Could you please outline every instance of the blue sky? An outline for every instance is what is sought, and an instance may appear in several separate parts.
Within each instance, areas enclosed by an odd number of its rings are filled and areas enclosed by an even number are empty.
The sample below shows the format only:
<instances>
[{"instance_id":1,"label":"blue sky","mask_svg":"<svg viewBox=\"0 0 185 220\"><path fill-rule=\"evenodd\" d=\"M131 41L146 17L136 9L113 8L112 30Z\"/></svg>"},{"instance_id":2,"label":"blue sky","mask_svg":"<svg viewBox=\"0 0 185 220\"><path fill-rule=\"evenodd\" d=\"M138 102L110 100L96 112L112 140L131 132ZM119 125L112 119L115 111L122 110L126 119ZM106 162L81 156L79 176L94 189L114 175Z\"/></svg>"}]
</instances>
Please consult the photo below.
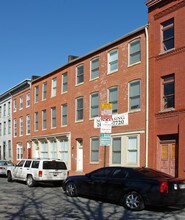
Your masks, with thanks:
<instances>
[{"instance_id":1,"label":"blue sky","mask_svg":"<svg viewBox=\"0 0 185 220\"><path fill-rule=\"evenodd\" d=\"M67 63L68 55L74 55L81 56L94 50L138 28L147 24L148 20L147 7L145 4L146 0L113 0L115 1L107 0L0 0L0 94L11 88L26 79L30 79L32 75L37 75L42 76L62 66Z\"/></svg>"}]
</instances>

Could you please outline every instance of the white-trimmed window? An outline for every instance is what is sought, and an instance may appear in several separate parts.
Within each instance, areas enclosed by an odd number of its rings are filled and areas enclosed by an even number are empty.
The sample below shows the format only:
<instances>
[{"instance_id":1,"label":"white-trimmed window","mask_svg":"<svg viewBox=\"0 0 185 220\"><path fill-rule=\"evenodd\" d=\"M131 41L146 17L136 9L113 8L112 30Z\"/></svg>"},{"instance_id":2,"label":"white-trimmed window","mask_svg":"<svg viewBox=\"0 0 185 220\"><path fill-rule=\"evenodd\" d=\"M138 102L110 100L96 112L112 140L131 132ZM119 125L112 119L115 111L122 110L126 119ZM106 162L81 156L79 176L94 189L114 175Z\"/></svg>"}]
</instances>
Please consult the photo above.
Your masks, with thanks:
<instances>
[{"instance_id":1,"label":"white-trimmed window","mask_svg":"<svg viewBox=\"0 0 185 220\"><path fill-rule=\"evenodd\" d=\"M26 135L29 135L30 133L30 115L27 115L26 118Z\"/></svg>"},{"instance_id":2,"label":"white-trimmed window","mask_svg":"<svg viewBox=\"0 0 185 220\"><path fill-rule=\"evenodd\" d=\"M14 137L18 136L17 135L17 120L15 118L13 122L14 124Z\"/></svg>"},{"instance_id":3,"label":"white-trimmed window","mask_svg":"<svg viewBox=\"0 0 185 220\"><path fill-rule=\"evenodd\" d=\"M13 101L13 111L16 112L17 108L17 103L15 98Z\"/></svg>"},{"instance_id":4,"label":"white-trimmed window","mask_svg":"<svg viewBox=\"0 0 185 220\"><path fill-rule=\"evenodd\" d=\"M51 95L52 97L56 96L57 86L57 78L53 78L52 81L52 86Z\"/></svg>"},{"instance_id":5,"label":"white-trimmed window","mask_svg":"<svg viewBox=\"0 0 185 220\"><path fill-rule=\"evenodd\" d=\"M133 41L129 43L129 65L132 65L141 61L141 52L140 37L139 39L133 40Z\"/></svg>"},{"instance_id":6,"label":"white-trimmed window","mask_svg":"<svg viewBox=\"0 0 185 220\"><path fill-rule=\"evenodd\" d=\"M81 84L84 82L84 65L82 64L76 67L76 85Z\"/></svg>"},{"instance_id":7,"label":"white-trimmed window","mask_svg":"<svg viewBox=\"0 0 185 220\"><path fill-rule=\"evenodd\" d=\"M112 103L112 112L113 114L118 112L118 88L117 87L113 87L108 90L109 92L109 97L108 95L109 99L109 103Z\"/></svg>"},{"instance_id":8,"label":"white-trimmed window","mask_svg":"<svg viewBox=\"0 0 185 220\"><path fill-rule=\"evenodd\" d=\"M11 119L9 119L8 122L8 134L11 134Z\"/></svg>"},{"instance_id":9,"label":"white-trimmed window","mask_svg":"<svg viewBox=\"0 0 185 220\"><path fill-rule=\"evenodd\" d=\"M140 105L141 107L140 100L140 95L141 97L140 91L141 93L140 88L140 80L135 80L137 81L133 81L129 83L129 111L141 110L140 109Z\"/></svg>"},{"instance_id":10,"label":"white-trimmed window","mask_svg":"<svg viewBox=\"0 0 185 220\"><path fill-rule=\"evenodd\" d=\"M67 92L68 88L68 76L67 72L63 74L62 75L62 93Z\"/></svg>"},{"instance_id":11,"label":"white-trimmed window","mask_svg":"<svg viewBox=\"0 0 185 220\"><path fill-rule=\"evenodd\" d=\"M89 140L91 141L91 146L90 144L91 148L91 155L90 153L91 157L90 161L93 162L97 162L95 163L99 162L99 138L97 137L93 137Z\"/></svg>"},{"instance_id":12,"label":"white-trimmed window","mask_svg":"<svg viewBox=\"0 0 185 220\"><path fill-rule=\"evenodd\" d=\"M68 114L67 103L64 104L62 104L62 110L61 108L62 114L62 126L66 126L68 121L68 116L67 112Z\"/></svg>"},{"instance_id":13,"label":"white-trimmed window","mask_svg":"<svg viewBox=\"0 0 185 220\"><path fill-rule=\"evenodd\" d=\"M19 144L17 144L17 160L19 160L23 159L23 148L21 143Z\"/></svg>"},{"instance_id":14,"label":"white-trimmed window","mask_svg":"<svg viewBox=\"0 0 185 220\"><path fill-rule=\"evenodd\" d=\"M91 80L95 79L99 77L99 58L93 58L95 59L91 60L91 71L90 74L91 72L90 77Z\"/></svg>"},{"instance_id":15,"label":"white-trimmed window","mask_svg":"<svg viewBox=\"0 0 185 220\"><path fill-rule=\"evenodd\" d=\"M79 97L77 98L76 99L76 121L79 121L83 120L83 107L84 109L83 102L83 97Z\"/></svg>"},{"instance_id":16,"label":"white-trimmed window","mask_svg":"<svg viewBox=\"0 0 185 220\"><path fill-rule=\"evenodd\" d=\"M59 139L59 146L60 160L64 161L66 164L68 168L69 166L69 143L68 139Z\"/></svg>"},{"instance_id":17,"label":"white-trimmed window","mask_svg":"<svg viewBox=\"0 0 185 220\"><path fill-rule=\"evenodd\" d=\"M6 122L4 120L4 122L3 135L6 135Z\"/></svg>"},{"instance_id":18,"label":"white-trimmed window","mask_svg":"<svg viewBox=\"0 0 185 220\"><path fill-rule=\"evenodd\" d=\"M121 137L114 137L112 140L112 163L115 164L121 164Z\"/></svg>"},{"instance_id":19,"label":"white-trimmed window","mask_svg":"<svg viewBox=\"0 0 185 220\"><path fill-rule=\"evenodd\" d=\"M47 141L43 141L40 143L41 147L41 159L45 159L48 158L48 142Z\"/></svg>"},{"instance_id":20,"label":"white-trimmed window","mask_svg":"<svg viewBox=\"0 0 185 220\"><path fill-rule=\"evenodd\" d=\"M51 140L50 143L50 155L51 159L57 159L57 141L55 140Z\"/></svg>"},{"instance_id":21,"label":"white-trimmed window","mask_svg":"<svg viewBox=\"0 0 185 220\"><path fill-rule=\"evenodd\" d=\"M56 128L56 107L52 107L51 110L51 128Z\"/></svg>"},{"instance_id":22,"label":"white-trimmed window","mask_svg":"<svg viewBox=\"0 0 185 220\"><path fill-rule=\"evenodd\" d=\"M20 117L19 120L19 135L22 136L23 136L23 117Z\"/></svg>"},{"instance_id":23,"label":"white-trimmed window","mask_svg":"<svg viewBox=\"0 0 185 220\"><path fill-rule=\"evenodd\" d=\"M35 112L34 115L34 130L37 131L38 131L38 112Z\"/></svg>"},{"instance_id":24,"label":"white-trimmed window","mask_svg":"<svg viewBox=\"0 0 185 220\"><path fill-rule=\"evenodd\" d=\"M42 100L46 100L47 92L47 82L44 82L42 86Z\"/></svg>"},{"instance_id":25,"label":"white-trimmed window","mask_svg":"<svg viewBox=\"0 0 185 220\"><path fill-rule=\"evenodd\" d=\"M34 102L37 103L38 103L39 93L39 86L35 86L34 91Z\"/></svg>"},{"instance_id":26,"label":"white-trimmed window","mask_svg":"<svg viewBox=\"0 0 185 220\"><path fill-rule=\"evenodd\" d=\"M27 93L26 96L26 107L29 107L30 105L30 93Z\"/></svg>"},{"instance_id":27,"label":"white-trimmed window","mask_svg":"<svg viewBox=\"0 0 185 220\"><path fill-rule=\"evenodd\" d=\"M97 117L99 112L99 107L98 109L99 105L99 96L98 92L94 92L96 93L92 93L90 96L90 101L91 99L90 104L91 102L90 111L90 118L92 118Z\"/></svg>"},{"instance_id":28,"label":"white-trimmed window","mask_svg":"<svg viewBox=\"0 0 185 220\"><path fill-rule=\"evenodd\" d=\"M119 50L115 49L111 51L110 51L108 55L108 72L110 73L114 72L118 70L118 51Z\"/></svg>"},{"instance_id":29,"label":"white-trimmed window","mask_svg":"<svg viewBox=\"0 0 185 220\"><path fill-rule=\"evenodd\" d=\"M4 104L3 109L3 116L6 116L6 104Z\"/></svg>"},{"instance_id":30,"label":"white-trimmed window","mask_svg":"<svg viewBox=\"0 0 185 220\"><path fill-rule=\"evenodd\" d=\"M127 154L128 152L127 160L127 164L136 165L137 165L138 161L138 136L128 136L127 139L128 137L128 141Z\"/></svg>"},{"instance_id":31,"label":"white-trimmed window","mask_svg":"<svg viewBox=\"0 0 185 220\"><path fill-rule=\"evenodd\" d=\"M23 97L21 95L20 99L20 103L18 104L20 104L19 108L22 109L23 109Z\"/></svg>"},{"instance_id":32,"label":"white-trimmed window","mask_svg":"<svg viewBox=\"0 0 185 220\"><path fill-rule=\"evenodd\" d=\"M11 112L11 104L12 103L8 102L8 116L10 116Z\"/></svg>"},{"instance_id":33,"label":"white-trimmed window","mask_svg":"<svg viewBox=\"0 0 185 220\"><path fill-rule=\"evenodd\" d=\"M46 130L47 128L47 121L46 110L42 110L42 130Z\"/></svg>"}]
</instances>

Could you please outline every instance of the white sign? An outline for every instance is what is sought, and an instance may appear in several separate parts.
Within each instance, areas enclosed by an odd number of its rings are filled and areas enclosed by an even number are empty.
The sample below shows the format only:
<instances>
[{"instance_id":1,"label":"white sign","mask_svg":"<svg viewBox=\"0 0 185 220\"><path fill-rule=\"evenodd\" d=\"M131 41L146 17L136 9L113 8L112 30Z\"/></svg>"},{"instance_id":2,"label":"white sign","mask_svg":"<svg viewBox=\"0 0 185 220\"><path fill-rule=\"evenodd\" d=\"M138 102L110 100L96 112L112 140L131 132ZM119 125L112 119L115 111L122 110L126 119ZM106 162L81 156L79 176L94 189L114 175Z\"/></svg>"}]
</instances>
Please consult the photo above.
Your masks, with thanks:
<instances>
[{"instance_id":1,"label":"white sign","mask_svg":"<svg viewBox=\"0 0 185 220\"><path fill-rule=\"evenodd\" d=\"M123 126L128 125L128 113L123 113L121 114L113 114L112 117L112 126ZM101 117L96 117L94 120L94 128L100 128L101 126L102 120L101 122Z\"/></svg>"},{"instance_id":2,"label":"white sign","mask_svg":"<svg viewBox=\"0 0 185 220\"><path fill-rule=\"evenodd\" d=\"M112 121L101 121L100 133L111 133L112 131Z\"/></svg>"}]
</instances>

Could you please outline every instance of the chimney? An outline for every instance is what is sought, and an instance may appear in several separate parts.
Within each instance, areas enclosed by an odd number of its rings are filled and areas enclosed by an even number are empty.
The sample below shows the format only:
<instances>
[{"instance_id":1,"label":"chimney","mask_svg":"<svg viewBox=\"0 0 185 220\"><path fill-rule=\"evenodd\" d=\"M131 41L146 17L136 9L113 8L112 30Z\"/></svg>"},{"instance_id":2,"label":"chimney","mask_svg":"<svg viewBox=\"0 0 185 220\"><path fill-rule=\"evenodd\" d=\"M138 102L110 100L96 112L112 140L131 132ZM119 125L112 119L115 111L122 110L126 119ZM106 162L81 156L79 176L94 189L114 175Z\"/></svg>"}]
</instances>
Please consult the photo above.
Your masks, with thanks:
<instances>
[{"instance_id":1,"label":"chimney","mask_svg":"<svg viewBox=\"0 0 185 220\"><path fill-rule=\"evenodd\" d=\"M68 63L69 63L73 60L77 58L78 58L78 56L70 55L68 57Z\"/></svg>"}]
</instances>

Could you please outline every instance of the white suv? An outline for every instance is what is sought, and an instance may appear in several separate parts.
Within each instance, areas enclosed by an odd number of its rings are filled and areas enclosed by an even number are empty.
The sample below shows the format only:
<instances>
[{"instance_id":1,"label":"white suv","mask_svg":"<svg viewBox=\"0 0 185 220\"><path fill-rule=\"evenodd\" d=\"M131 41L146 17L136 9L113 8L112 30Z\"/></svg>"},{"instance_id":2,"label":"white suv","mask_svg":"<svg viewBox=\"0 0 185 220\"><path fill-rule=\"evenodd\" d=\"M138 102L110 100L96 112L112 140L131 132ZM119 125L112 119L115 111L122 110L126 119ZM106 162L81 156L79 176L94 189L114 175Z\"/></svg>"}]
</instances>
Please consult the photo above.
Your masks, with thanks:
<instances>
[{"instance_id":1,"label":"white suv","mask_svg":"<svg viewBox=\"0 0 185 220\"><path fill-rule=\"evenodd\" d=\"M38 182L53 182L54 184L61 185L63 182L67 177L67 168L65 163L59 160L39 159L22 159L17 165L10 167L8 167L7 172L7 176L8 182L12 182L14 180L25 181L29 187L33 186Z\"/></svg>"}]
</instances>

